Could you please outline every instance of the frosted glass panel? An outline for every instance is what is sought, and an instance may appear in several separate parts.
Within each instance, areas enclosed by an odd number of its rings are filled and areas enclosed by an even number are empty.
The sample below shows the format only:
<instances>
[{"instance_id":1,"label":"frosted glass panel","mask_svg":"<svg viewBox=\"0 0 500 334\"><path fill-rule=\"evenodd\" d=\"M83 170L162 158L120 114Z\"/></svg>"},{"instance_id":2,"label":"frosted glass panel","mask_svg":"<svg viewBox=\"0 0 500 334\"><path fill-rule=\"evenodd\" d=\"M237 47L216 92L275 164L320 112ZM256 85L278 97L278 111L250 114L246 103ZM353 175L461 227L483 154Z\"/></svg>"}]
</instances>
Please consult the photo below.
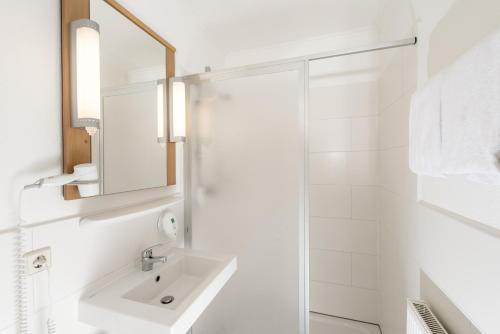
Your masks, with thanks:
<instances>
[{"instance_id":1,"label":"frosted glass panel","mask_svg":"<svg viewBox=\"0 0 500 334\"><path fill-rule=\"evenodd\" d=\"M302 70L294 70L246 76L216 81L206 81L190 86L191 162L192 248L230 253L238 256L238 271L194 326L193 334L249 334L304 333L304 242L304 123Z\"/></svg>"}]
</instances>

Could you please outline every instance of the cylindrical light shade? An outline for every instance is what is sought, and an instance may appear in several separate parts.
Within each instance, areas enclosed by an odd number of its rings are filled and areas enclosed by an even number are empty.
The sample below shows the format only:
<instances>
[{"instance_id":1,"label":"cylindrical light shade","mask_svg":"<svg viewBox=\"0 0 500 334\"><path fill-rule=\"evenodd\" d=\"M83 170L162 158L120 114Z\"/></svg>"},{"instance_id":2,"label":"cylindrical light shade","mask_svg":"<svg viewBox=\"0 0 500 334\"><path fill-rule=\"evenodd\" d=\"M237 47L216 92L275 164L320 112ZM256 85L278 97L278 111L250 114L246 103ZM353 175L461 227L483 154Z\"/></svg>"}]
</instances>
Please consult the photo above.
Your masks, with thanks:
<instances>
[{"instance_id":1,"label":"cylindrical light shade","mask_svg":"<svg viewBox=\"0 0 500 334\"><path fill-rule=\"evenodd\" d=\"M171 88L171 92L170 97L171 101L170 106L170 142L184 141L186 134L186 88L184 82L173 79L172 78L170 82Z\"/></svg>"},{"instance_id":2,"label":"cylindrical light shade","mask_svg":"<svg viewBox=\"0 0 500 334\"><path fill-rule=\"evenodd\" d=\"M165 80L158 80L157 83L157 135L158 141L161 145L166 143L165 128Z\"/></svg>"},{"instance_id":3,"label":"cylindrical light shade","mask_svg":"<svg viewBox=\"0 0 500 334\"><path fill-rule=\"evenodd\" d=\"M100 54L99 27L96 22L86 19L83 19L71 22L71 83L71 102L72 113L71 126L77 128L86 128L87 132L91 135L95 133L99 127L99 121L101 117L100 74Z\"/></svg>"}]
</instances>

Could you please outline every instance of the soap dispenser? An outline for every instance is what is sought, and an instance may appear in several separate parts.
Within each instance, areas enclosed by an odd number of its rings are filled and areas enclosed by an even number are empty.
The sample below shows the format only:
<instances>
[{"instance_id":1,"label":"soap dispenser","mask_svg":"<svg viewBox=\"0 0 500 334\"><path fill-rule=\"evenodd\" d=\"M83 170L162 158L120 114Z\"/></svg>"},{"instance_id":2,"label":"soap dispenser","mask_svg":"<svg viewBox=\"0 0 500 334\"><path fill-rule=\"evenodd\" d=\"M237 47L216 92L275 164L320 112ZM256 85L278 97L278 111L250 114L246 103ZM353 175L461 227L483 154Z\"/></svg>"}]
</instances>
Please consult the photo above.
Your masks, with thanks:
<instances>
[{"instance_id":1,"label":"soap dispenser","mask_svg":"<svg viewBox=\"0 0 500 334\"><path fill-rule=\"evenodd\" d=\"M163 211L160 215L158 219L157 225L158 231L162 234L170 241L176 241L177 237L177 220L174 214L168 211Z\"/></svg>"}]
</instances>

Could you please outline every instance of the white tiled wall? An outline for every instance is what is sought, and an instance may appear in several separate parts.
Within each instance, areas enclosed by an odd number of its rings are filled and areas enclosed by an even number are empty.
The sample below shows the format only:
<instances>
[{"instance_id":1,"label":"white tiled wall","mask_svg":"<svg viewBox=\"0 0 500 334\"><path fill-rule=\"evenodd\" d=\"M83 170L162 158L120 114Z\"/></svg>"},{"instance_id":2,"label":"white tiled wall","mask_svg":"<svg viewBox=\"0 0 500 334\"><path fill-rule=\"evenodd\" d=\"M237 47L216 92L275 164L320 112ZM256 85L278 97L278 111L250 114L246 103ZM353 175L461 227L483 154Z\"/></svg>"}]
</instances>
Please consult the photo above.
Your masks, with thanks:
<instances>
[{"instance_id":1,"label":"white tiled wall","mask_svg":"<svg viewBox=\"0 0 500 334\"><path fill-rule=\"evenodd\" d=\"M310 108L309 112L311 119L316 120L336 118L343 118L364 117L377 115L378 111L372 107L377 105L378 95L378 87L376 82L364 82L366 83L320 87L316 87L311 90Z\"/></svg>"},{"instance_id":2,"label":"white tiled wall","mask_svg":"<svg viewBox=\"0 0 500 334\"><path fill-rule=\"evenodd\" d=\"M405 75L404 67L416 67L416 63L409 63L416 58L409 56L414 49L398 49L385 55L388 57L388 64L385 70L381 75L379 89L380 105L379 134L380 156L379 162L381 191L380 212L380 273L381 305L380 321L386 333L397 333L404 331L406 314L405 303L407 297L418 298L417 281L419 276L418 267L414 261L406 261L405 256L411 248L413 239L408 224L413 220L412 216L415 212L409 209L413 206L404 202L408 200L416 204L417 188L416 176L409 171L408 164L408 122L410 98L415 88L415 83L408 82L412 77ZM411 278L415 281L405 281L405 277Z\"/></svg>"},{"instance_id":3,"label":"white tiled wall","mask_svg":"<svg viewBox=\"0 0 500 334\"><path fill-rule=\"evenodd\" d=\"M377 84L373 82L360 82L353 84L311 88L310 95L310 236L310 303L312 311L371 322L377 322L378 282L378 185L379 180L378 165L378 145Z\"/></svg>"},{"instance_id":4,"label":"white tiled wall","mask_svg":"<svg viewBox=\"0 0 500 334\"><path fill-rule=\"evenodd\" d=\"M364 221L349 219L332 219L328 218L310 217L310 243L312 249L321 249L366 254L377 254L378 244L376 236L378 232L378 224L373 221Z\"/></svg>"},{"instance_id":5,"label":"white tiled wall","mask_svg":"<svg viewBox=\"0 0 500 334\"><path fill-rule=\"evenodd\" d=\"M310 125L310 152L314 152L351 151L351 119L325 119L323 120L311 120Z\"/></svg>"},{"instance_id":6,"label":"white tiled wall","mask_svg":"<svg viewBox=\"0 0 500 334\"><path fill-rule=\"evenodd\" d=\"M311 281L310 286L310 293L311 305L311 311L317 312L371 322L377 322L376 311L377 313L378 293L374 290L361 288L337 284L317 282L318 281Z\"/></svg>"},{"instance_id":7,"label":"white tiled wall","mask_svg":"<svg viewBox=\"0 0 500 334\"><path fill-rule=\"evenodd\" d=\"M368 289L378 289L378 269L377 256L365 254L352 254L352 285L355 286Z\"/></svg>"},{"instance_id":8,"label":"white tiled wall","mask_svg":"<svg viewBox=\"0 0 500 334\"><path fill-rule=\"evenodd\" d=\"M351 145L352 143L351 151L361 151L376 150L378 143L378 126L377 117L363 117L359 118L351 118ZM362 96L357 98L363 98Z\"/></svg>"},{"instance_id":9,"label":"white tiled wall","mask_svg":"<svg viewBox=\"0 0 500 334\"><path fill-rule=\"evenodd\" d=\"M351 203L352 190L350 185L311 185L310 190L310 212L311 216L316 217L351 218L352 205Z\"/></svg>"},{"instance_id":10,"label":"white tiled wall","mask_svg":"<svg viewBox=\"0 0 500 334\"><path fill-rule=\"evenodd\" d=\"M310 278L315 281L322 282L326 282L344 285L350 285L352 280L351 273L351 253L328 250L314 249L310 253L310 265L311 267Z\"/></svg>"}]
</instances>

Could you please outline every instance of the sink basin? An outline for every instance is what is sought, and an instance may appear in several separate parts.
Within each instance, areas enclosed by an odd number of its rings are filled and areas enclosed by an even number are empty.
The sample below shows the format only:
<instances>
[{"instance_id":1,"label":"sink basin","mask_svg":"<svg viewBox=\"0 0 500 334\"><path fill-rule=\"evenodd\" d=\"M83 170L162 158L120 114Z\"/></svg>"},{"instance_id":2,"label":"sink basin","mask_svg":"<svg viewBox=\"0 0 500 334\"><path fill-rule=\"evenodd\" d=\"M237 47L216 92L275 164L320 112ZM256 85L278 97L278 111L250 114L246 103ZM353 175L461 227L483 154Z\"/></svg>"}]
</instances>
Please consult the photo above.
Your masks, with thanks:
<instances>
[{"instance_id":1,"label":"sink basin","mask_svg":"<svg viewBox=\"0 0 500 334\"><path fill-rule=\"evenodd\" d=\"M152 334L185 334L235 272L237 267L236 257L222 254L212 254L192 250L175 248L169 251L166 264L155 264L154 269L148 272L143 272L138 268L133 269L110 283L85 294L79 302L79 320L90 325L112 332L127 334L145 333Z\"/></svg>"}]
</instances>

